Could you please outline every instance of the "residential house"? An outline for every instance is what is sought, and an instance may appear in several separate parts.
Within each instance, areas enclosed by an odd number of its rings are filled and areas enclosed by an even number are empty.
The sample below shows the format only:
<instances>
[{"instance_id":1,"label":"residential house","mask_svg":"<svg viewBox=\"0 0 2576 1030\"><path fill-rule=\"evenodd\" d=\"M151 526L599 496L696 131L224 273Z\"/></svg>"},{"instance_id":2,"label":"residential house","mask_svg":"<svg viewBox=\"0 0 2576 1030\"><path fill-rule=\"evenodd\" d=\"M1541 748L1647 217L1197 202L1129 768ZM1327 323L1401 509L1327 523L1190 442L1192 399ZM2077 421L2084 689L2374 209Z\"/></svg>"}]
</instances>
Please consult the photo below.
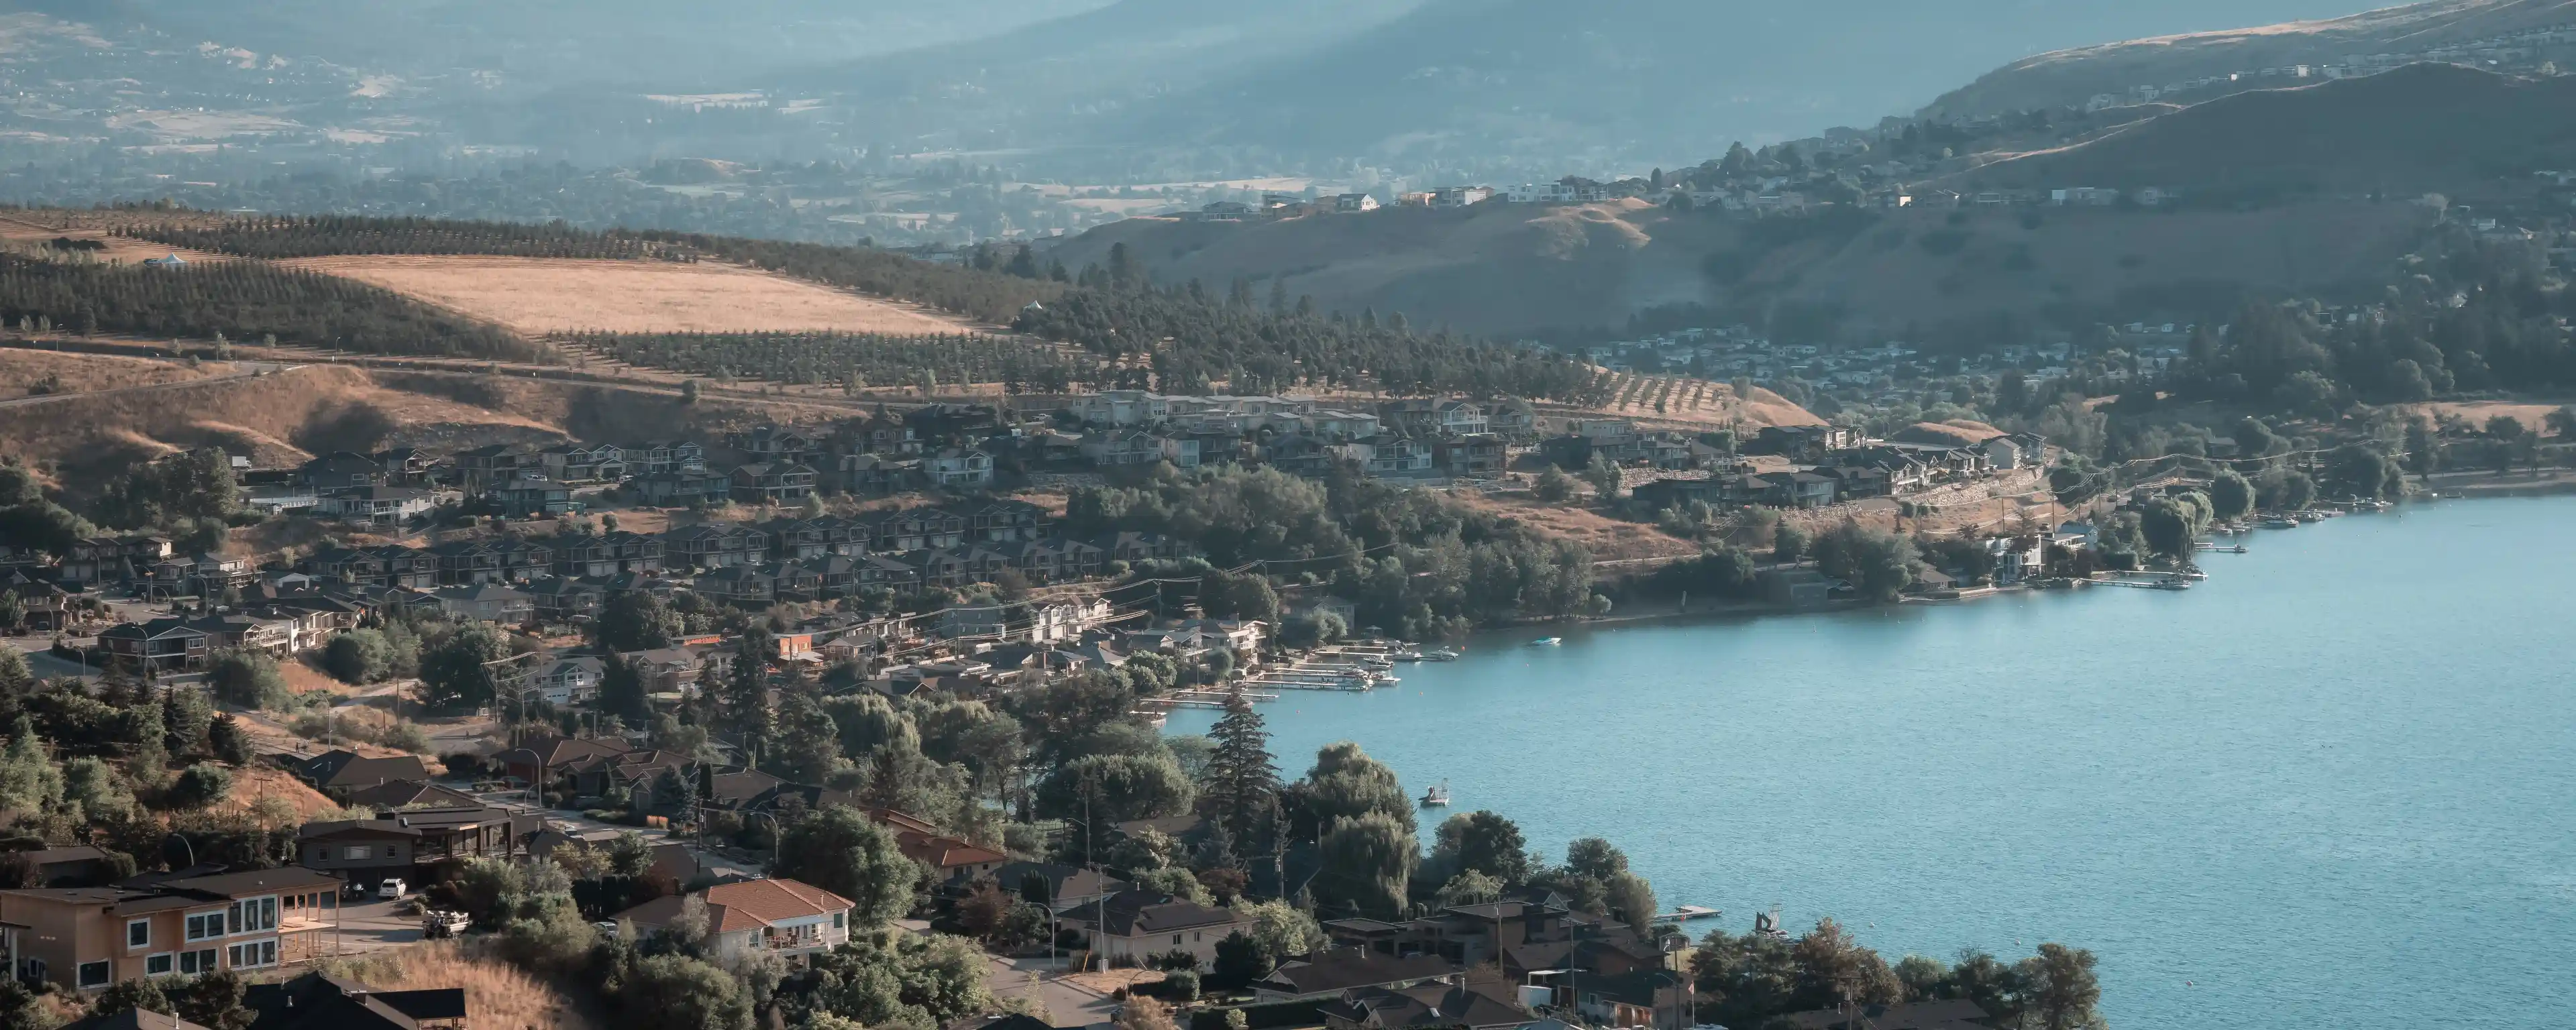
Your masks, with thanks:
<instances>
[{"instance_id":1,"label":"residential house","mask_svg":"<svg viewBox=\"0 0 2576 1030\"><path fill-rule=\"evenodd\" d=\"M166 672L197 668L204 662L210 650L208 635L204 631L190 627L179 617L163 617L139 624L124 623L102 632L97 639L113 657L133 669L154 672Z\"/></svg>"},{"instance_id":2,"label":"residential house","mask_svg":"<svg viewBox=\"0 0 2576 1030\"><path fill-rule=\"evenodd\" d=\"M1463 969L1435 955L1389 956L1362 948L1326 948L1302 958L1286 959L1269 975L1252 984L1255 1004L1334 1000L1355 989L1402 989L1433 981L1456 982L1463 974Z\"/></svg>"},{"instance_id":3,"label":"residential house","mask_svg":"<svg viewBox=\"0 0 2576 1030\"><path fill-rule=\"evenodd\" d=\"M543 468L522 447L505 444L494 444L455 453L453 457L462 489L468 494L479 496L520 478L523 472Z\"/></svg>"},{"instance_id":4,"label":"residential house","mask_svg":"<svg viewBox=\"0 0 2576 1030\"><path fill-rule=\"evenodd\" d=\"M289 767L292 773L316 789L334 797L345 797L360 790L403 781L420 782L430 778L426 764L419 756L366 757L345 749L336 749Z\"/></svg>"},{"instance_id":5,"label":"residential house","mask_svg":"<svg viewBox=\"0 0 2576 1030\"><path fill-rule=\"evenodd\" d=\"M735 449L752 456L758 462L792 465L819 458L823 452L821 442L814 436L793 427L762 425L745 432L734 434L730 442Z\"/></svg>"},{"instance_id":6,"label":"residential house","mask_svg":"<svg viewBox=\"0 0 2576 1030\"><path fill-rule=\"evenodd\" d=\"M986 876L1010 861L1009 856L997 850L974 844L944 833L928 822L890 809L872 808L865 812L870 818L894 833L900 850L908 857L936 871L935 882Z\"/></svg>"},{"instance_id":7,"label":"residential house","mask_svg":"<svg viewBox=\"0 0 2576 1030\"><path fill-rule=\"evenodd\" d=\"M560 656L539 663L529 685L546 703L558 706L587 703L596 697L605 669L605 663L599 657L577 656Z\"/></svg>"},{"instance_id":8,"label":"residential house","mask_svg":"<svg viewBox=\"0 0 2576 1030\"><path fill-rule=\"evenodd\" d=\"M706 908L709 952L718 959L732 959L762 951L792 959L827 951L848 941L849 919L855 903L830 892L792 879L756 879L715 886L688 896L700 899ZM685 898L671 895L617 913L616 919L648 934L661 931L679 918Z\"/></svg>"},{"instance_id":9,"label":"residential house","mask_svg":"<svg viewBox=\"0 0 2576 1030\"><path fill-rule=\"evenodd\" d=\"M1330 1030L1521 1030L1537 1025L1541 1018L1512 999L1467 986L1438 980L1406 988L1356 988L1321 1006L1325 1027Z\"/></svg>"},{"instance_id":10,"label":"residential house","mask_svg":"<svg viewBox=\"0 0 2576 1030\"><path fill-rule=\"evenodd\" d=\"M564 483L615 483L623 480L628 472L623 449L616 445L603 443L595 445L567 444L544 449L536 455L551 481Z\"/></svg>"},{"instance_id":11,"label":"residential house","mask_svg":"<svg viewBox=\"0 0 2576 1030\"><path fill-rule=\"evenodd\" d=\"M730 495L731 477L699 470L692 470L651 472L636 476L626 483L626 487L645 505L656 507L690 507L718 502Z\"/></svg>"},{"instance_id":12,"label":"residential house","mask_svg":"<svg viewBox=\"0 0 2576 1030\"><path fill-rule=\"evenodd\" d=\"M453 807L477 805L482 802L470 794L437 784L416 780L395 780L354 791L349 794L348 805L353 808L362 807L377 811L389 811L409 807Z\"/></svg>"},{"instance_id":13,"label":"residential house","mask_svg":"<svg viewBox=\"0 0 2576 1030\"><path fill-rule=\"evenodd\" d=\"M924 473L934 484L947 489L977 489L991 486L994 476L993 456L979 448L943 448L923 460Z\"/></svg>"},{"instance_id":14,"label":"residential house","mask_svg":"<svg viewBox=\"0 0 2576 1030\"><path fill-rule=\"evenodd\" d=\"M294 478L318 495L326 495L383 484L387 478L385 467L373 458L345 451L336 451L312 459L295 469Z\"/></svg>"},{"instance_id":15,"label":"residential house","mask_svg":"<svg viewBox=\"0 0 2576 1030\"><path fill-rule=\"evenodd\" d=\"M549 577L532 582L525 587L535 618L542 621L563 622L596 617L605 606L605 590L598 585L566 577Z\"/></svg>"},{"instance_id":16,"label":"residential house","mask_svg":"<svg viewBox=\"0 0 2576 1030\"><path fill-rule=\"evenodd\" d=\"M384 486L361 486L320 498L315 507L322 516L345 522L380 528L393 528L426 516L437 507L438 496L430 491L416 488Z\"/></svg>"},{"instance_id":17,"label":"residential house","mask_svg":"<svg viewBox=\"0 0 2576 1030\"><path fill-rule=\"evenodd\" d=\"M482 585L441 587L431 591L440 609L452 617L516 626L532 621L534 610L533 598L526 592L492 583Z\"/></svg>"},{"instance_id":18,"label":"residential house","mask_svg":"<svg viewBox=\"0 0 2576 1030\"><path fill-rule=\"evenodd\" d=\"M693 581L697 592L712 599L749 607L765 607L778 597L778 576L749 566L730 566L702 574Z\"/></svg>"},{"instance_id":19,"label":"residential house","mask_svg":"<svg viewBox=\"0 0 2576 1030\"><path fill-rule=\"evenodd\" d=\"M405 990L376 990L335 975L312 971L283 983L253 984L244 993L242 1004L256 1015L247 1030L466 1030L470 1011L465 987Z\"/></svg>"},{"instance_id":20,"label":"residential house","mask_svg":"<svg viewBox=\"0 0 2576 1030\"><path fill-rule=\"evenodd\" d=\"M1092 869L1035 861L1009 861L972 875L961 875L948 881L950 888L962 894L976 883L992 883L1011 897L1042 897L1052 909L1063 910L1101 902L1114 895L1133 889L1133 885Z\"/></svg>"},{"instance_id":21,"label":"residential house","mask_svg":"<svg viewBox=\"0 0 2576 1030\"><path fill-rule=\"evenodd\" d=\"M506 516L516 518L554 517L578 513L586 509L585 503L576 500L570 485L545 479L524 477L490 488L488 496Z\"/></svg>"},{"instance_id":22,"label":"residential house","mask_svg":"<svg viewBox=\"0 0 2576 1030\"><path fill-rule=\"evenodd\" d=\"M1804 426L1771 426L1760 429L1748 449L1755 452L1784 455L1794 462L1814 463L1823 461L1829 453L1858 446L1859 431L1846 427L1831 425L1808 425Z\"/></svg>"},{"instance_id":23,"label":"residential house","mask_svg":"<svg viewBox=\"0 0 2576 1030\"><path fill-rule=\"evenodd\" d=\"M659 476L680 473L703 473L706 469L704 447L699 442L680 440L645 441L622 449L629 474L641 476Z\"/></svg>"},{"instance_id":24,"label":"residential house","mask_svg":"<svg viewBox=\"0 0 2576 1030\"><path fill-rule=\"evenodd\" d=\"M1131 890L1115 894L1089 909L1077 909L1063 913L1066 923L1082 930L1093 953L1114 962L1125 960L1141 964L1153 956L1179 951L1195 955L1203 966L1214 966L1216 943L1230 934L1249 928L1250 918L1232 909L1210 907L1159 892Z\"/></svg>"},{"instance_id":25,"label":"residential house","mask_svg":"<svg viewBox=\"0 0 2576 1030\"><path fill-rule=\"evenodd\" d=\"M1106 391L1077 398L1067 407L1085 424L1114 426L1132 426L1159 422L1171 417L1171 398L1141 390L1124 389Z\"/></svg>"},{"instance_id":26,"label":"residential house","mask_svg":"<svg viewBox=\"0 0 2576 1030\"><path fill-rule=\"evenodd\" d=\"M318 936L335 928L330 906L341 887L341 880L309 869L290 868L210 873L201 869L137 877L115 887L0 890L0 927L14 927L15 972L21 978L88 993L122 980L234 970L244 973L319 957Z\"/></svg>"},{"instance_id":27,"label":"residential house","mask_svg":"<svg viewBox=\"0 0 2576 1030\"><path fill-rule=\"evenodd\" d=\"M1782 1018L1782 1024L1795 1030L1988 1030L1988 1014L1974 1002L1966 999L1947 999L1905 1003L1893 1005L1869 1004L1847 1009L1829 1009L1790 1014Z\"/></svg>"},{"instance_id":28,"label":"residential house","mask_svg":"<svg viewBox=\"0 0 2576 1030\"><path fill-rule=\"evenodd\" d=\"M335 874L355 883L370 885L383 879L436 880L439 868L479 858L508 859L526 856L525 839L542 828L542 817L475 804L396 811L381 819L347 820L308 823L298 831L298 863L307 869Z\"/></svg>"},{"instance_id":29,"label":"residential house","mask_svg":"<svg viewBox=\"0 0 2576 1030\"><path fill-rule=\"evenodd\" d=\"M818 475L812 467L799 463L752 463L733 469L730 480L731 495L735 501L750 504L780 505L800 503L814 494Z\"/></svg>"}]
</instances>

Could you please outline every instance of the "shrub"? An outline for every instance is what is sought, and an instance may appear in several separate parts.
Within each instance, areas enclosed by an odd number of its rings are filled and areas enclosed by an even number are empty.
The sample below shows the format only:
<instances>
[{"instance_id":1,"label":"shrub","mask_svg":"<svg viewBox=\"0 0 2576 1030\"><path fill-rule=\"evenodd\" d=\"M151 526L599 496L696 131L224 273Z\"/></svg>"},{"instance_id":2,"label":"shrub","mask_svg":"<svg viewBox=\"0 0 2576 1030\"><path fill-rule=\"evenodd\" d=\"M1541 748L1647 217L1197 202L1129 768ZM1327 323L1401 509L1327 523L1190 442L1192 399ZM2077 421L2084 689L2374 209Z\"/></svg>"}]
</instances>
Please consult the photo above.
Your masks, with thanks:
<instances>
[{"instance_id":1,"label":"shrub","mask_svg":"<svg viewBox=\"0 0 2576 1030\"><path fill-rule=\"evenodd\" d=\"M183 770L166 794L171 807L185 809L200 809L220 801L232 787L232 773L223 767L209 763L198 763Z\"/></svg>"}]
</instances>

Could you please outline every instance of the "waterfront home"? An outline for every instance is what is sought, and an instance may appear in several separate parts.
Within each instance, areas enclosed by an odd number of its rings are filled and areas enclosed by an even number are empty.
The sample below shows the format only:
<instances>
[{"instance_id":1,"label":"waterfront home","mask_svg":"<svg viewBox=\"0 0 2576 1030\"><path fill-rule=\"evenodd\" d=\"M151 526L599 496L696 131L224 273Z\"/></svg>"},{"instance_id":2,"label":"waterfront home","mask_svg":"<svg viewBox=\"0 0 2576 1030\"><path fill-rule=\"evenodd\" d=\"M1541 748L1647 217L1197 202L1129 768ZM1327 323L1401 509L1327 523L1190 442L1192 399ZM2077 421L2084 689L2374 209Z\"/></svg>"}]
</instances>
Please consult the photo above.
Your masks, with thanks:
<instances>
[{"instance_id":1,"label":"waterfront home","mask_svg":"<svg viewBox=\"0 0 2576 1030\"><path fill-rule=\"evenodd\" d=\"M848 942L849 919L854 903L831 892L793 879L756 879L715 886L689 895L658 898L618 913L615 918L647 934L661 931L679 918L687 899L697 899L706 907L709 952L718 959L730 959L764 951L795 960Z\"/></svg>"}]
</instances>

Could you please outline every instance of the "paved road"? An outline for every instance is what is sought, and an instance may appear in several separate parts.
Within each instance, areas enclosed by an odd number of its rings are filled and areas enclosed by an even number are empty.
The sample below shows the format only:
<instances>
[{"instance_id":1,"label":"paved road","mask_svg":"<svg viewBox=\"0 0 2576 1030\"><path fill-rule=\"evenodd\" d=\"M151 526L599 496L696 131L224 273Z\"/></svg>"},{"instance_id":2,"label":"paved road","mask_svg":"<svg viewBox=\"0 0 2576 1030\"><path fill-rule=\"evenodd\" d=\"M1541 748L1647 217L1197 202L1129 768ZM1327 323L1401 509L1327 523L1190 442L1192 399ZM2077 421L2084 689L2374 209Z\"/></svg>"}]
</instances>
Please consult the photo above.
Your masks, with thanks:
<instances>
[{"instance_id":1,"label":"paved road","mask_svg":"<svg viewBox=\"0 0 2576 1030\"><path fill-rule=\"evenodd\" d=\"M1058 966L1050 959L1020 959L989 955L988 989L998 997L1036 997L1044 1003L1052 1026L1067 1028L1090 1027L1111 1023L1116 1005L1104 996L1088 992L1051 976Z\"/></svg>"}]
</instances>

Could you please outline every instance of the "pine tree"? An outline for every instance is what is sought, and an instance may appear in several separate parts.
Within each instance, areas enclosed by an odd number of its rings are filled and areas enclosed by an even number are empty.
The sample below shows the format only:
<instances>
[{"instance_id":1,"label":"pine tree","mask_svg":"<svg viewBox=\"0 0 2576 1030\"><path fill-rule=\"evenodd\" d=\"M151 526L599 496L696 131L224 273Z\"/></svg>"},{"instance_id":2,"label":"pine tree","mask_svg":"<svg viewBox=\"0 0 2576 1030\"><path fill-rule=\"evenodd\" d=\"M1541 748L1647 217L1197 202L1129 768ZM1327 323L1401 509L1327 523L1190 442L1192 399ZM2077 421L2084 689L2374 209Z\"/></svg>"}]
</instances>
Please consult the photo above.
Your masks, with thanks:
<instances>
[{"instance_id":1,"label":"pine tree","mask_svg":"<svg viewBox=\"0 0 2576 1030\"><path fill-rule=\"evenodd\" d=\"M772 716L768 702L768 656L773 647L768 632L754 629L744 634L719 697L715 699L719 725L735 734L743 748L755 753L761 750L772 735Z\"/></svg>"},{"instance_id":2,"label":"pine tree","mask_svg":"<svg viewBox=\"0 0 2576 1030\"><path fill-rule=\"evenodd\" d=\"M1209 731L1215 745L1209 759L1202 791L1202 812L1222 826L1233 840L1251 841L1258 830L1266 827L1266 818L1281 787L1264 720L1238 686L1226 702L1226 712Z\"/></svg>"}]
</instances>

